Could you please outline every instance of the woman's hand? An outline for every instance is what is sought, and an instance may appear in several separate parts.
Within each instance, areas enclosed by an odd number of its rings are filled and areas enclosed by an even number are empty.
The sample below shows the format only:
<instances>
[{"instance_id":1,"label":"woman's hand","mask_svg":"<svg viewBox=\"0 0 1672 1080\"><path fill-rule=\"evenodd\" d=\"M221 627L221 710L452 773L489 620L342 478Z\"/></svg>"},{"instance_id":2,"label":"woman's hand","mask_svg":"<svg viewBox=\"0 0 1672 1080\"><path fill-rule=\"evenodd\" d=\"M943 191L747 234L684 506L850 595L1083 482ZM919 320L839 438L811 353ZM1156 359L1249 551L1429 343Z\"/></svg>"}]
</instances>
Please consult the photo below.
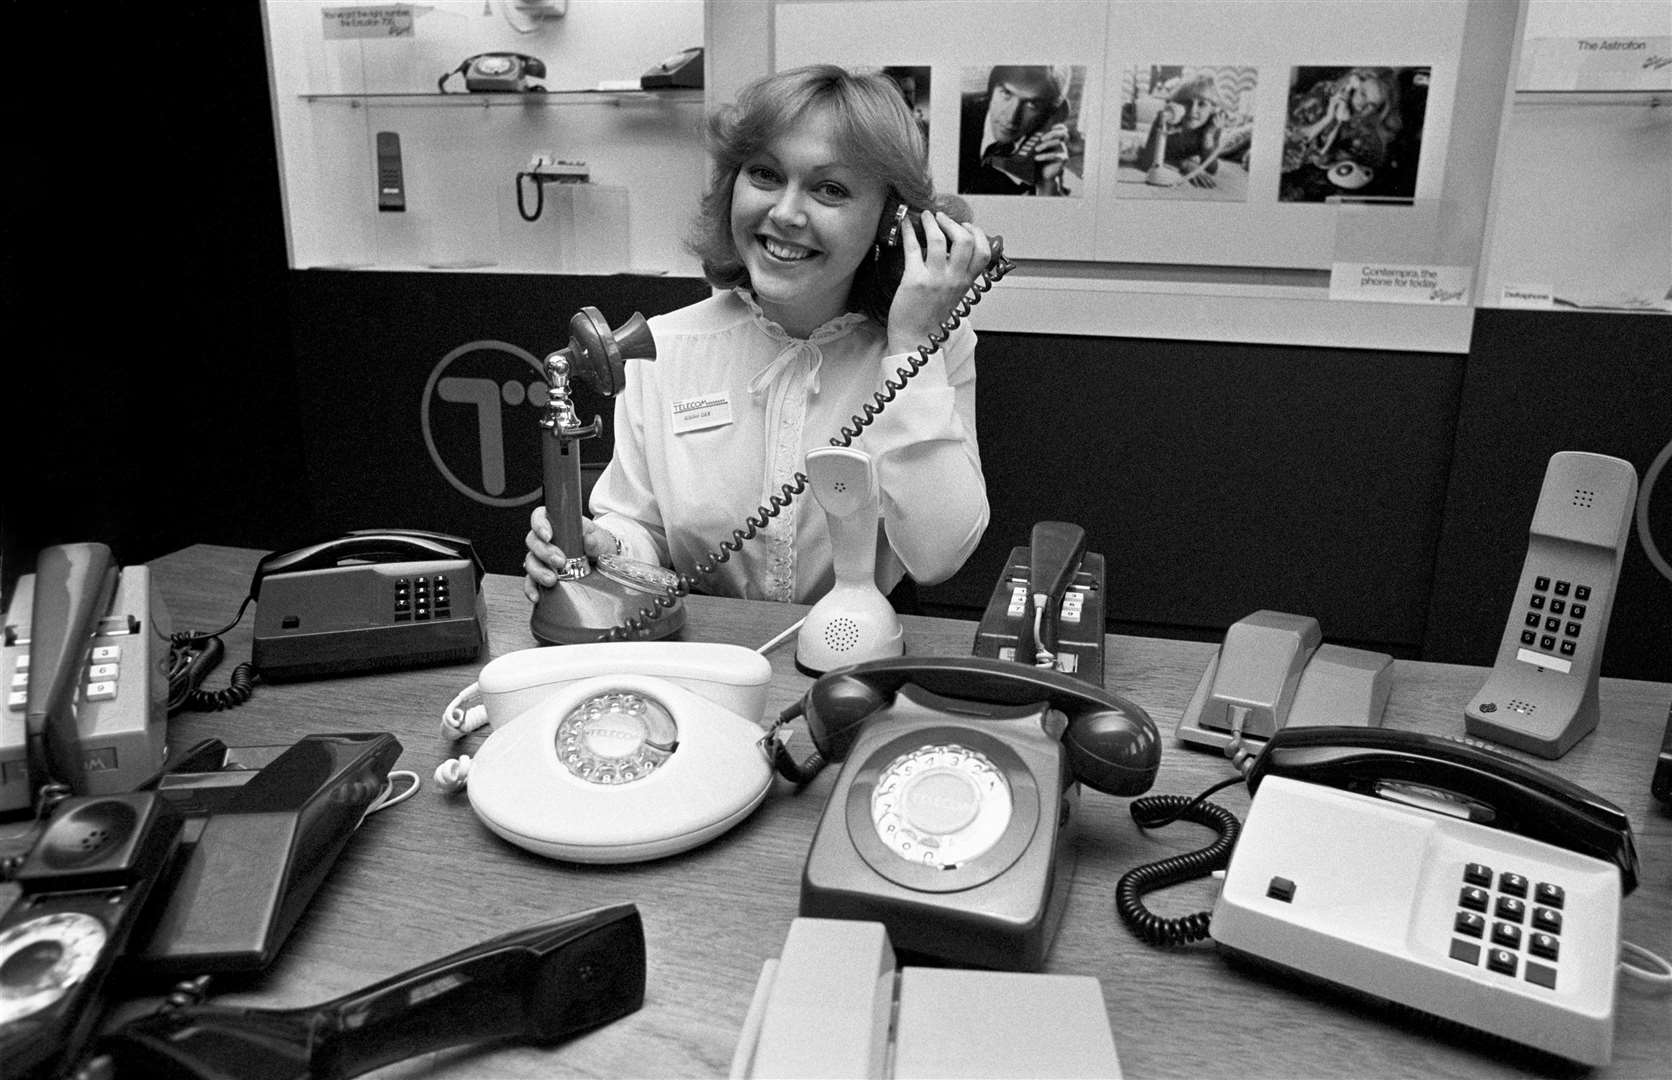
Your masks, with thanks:
<instances>
[{"instance_id":1,"label":"woman's hand","mask_svg":"<svg viewBox=\"0 0 1672 1080\"><path fill-rule=\"evenodd\" d=\"M537 505L531 513L530 529L525 538L525 545L528 551L524 561L525 575L522 591L531 602L537 601L540 589L553 587L558 582L560 573L567 565L568 555L552 542L553 534L545 506ZM620 552L620 542L614 534L598 526L589 518L582 516L582 532L585 554L593 557Z\"/></svg>"},{"instance_id":2,"label":"woman's hand","mask_svg":"<svg viewBox=\"0 0 1672 1080\"><path fill-rule=\"evenodd\" d=\"M924 239L920 244L913 228L901 227L905 269L890 309L887 326L889 355L912 352L930 339L990 261L993 252L986 234L974 223L960 224L945 213L924 211L922 216Z\"/></svg>"}]
</instances>

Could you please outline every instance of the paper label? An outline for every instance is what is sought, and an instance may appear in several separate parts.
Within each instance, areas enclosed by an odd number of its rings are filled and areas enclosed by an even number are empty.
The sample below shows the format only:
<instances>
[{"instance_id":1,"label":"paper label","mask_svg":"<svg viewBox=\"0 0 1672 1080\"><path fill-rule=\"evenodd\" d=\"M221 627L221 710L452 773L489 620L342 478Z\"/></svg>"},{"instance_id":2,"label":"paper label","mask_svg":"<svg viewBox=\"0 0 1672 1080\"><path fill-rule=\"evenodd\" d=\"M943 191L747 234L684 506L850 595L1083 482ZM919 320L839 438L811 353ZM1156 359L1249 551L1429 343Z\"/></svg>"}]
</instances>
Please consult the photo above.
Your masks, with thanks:
<instances>
[{"instance_id":1,"label":"paper label","mask_svg":"<svg viewBox=\"0 0 1672 1080\"><path fill-rule=\"evenodd\" d=\"M1547 309L1554 306L1554 297L1552 288L1548 284L1530 283L1511 284L1507 283L1502 286L1500 306L1507 308L1522 308Z\"/></svg>"},{"instance_id":2,"label":"paper label","mask_svg":"<svg viewBox=\"0 0 1672 1080\"><path fill-rule=\"evenodd\" d=\"M1530 40L1524 48L1519 88L1525 90L1564 91L1623 91L1672 89L1672 36L1599 36L1591 37L1543 37Z\"/></svg>"},{"instance_id":3,"label":"paper label","mask_svg":"<svg viewBox=\"0 0 1672 1080\"><path fill-rule=\"evenodd\" d=\"M1380 264L1360 262L1336 262L1332 268L1329 299L1340 300L1449 305L1468 305L1474 268L1467 266L1435 266Z\"/></svg>"},{"instance_id":4,"label":"paper label","mask_svg":"<svg viewBox=\"0 0 1672 1080\"><path fill-rule=\"evenodd\" d=\"M719 392L676 401L672 405L672 426L675 433L679 434L732 424L732 414L729 398Z\"/></svg>"},{"instance_id":5,"label":"paper label","mask_svg":"<svg viewBox=\"0 0 1672 1080\"><path fill-rule=\"evenodd\" d=\"M379 38L412 38L414 34L414 18L412 5L399 4L395 5L341 7L322 9L324 39Z\"/></svg>"}]
</instances>

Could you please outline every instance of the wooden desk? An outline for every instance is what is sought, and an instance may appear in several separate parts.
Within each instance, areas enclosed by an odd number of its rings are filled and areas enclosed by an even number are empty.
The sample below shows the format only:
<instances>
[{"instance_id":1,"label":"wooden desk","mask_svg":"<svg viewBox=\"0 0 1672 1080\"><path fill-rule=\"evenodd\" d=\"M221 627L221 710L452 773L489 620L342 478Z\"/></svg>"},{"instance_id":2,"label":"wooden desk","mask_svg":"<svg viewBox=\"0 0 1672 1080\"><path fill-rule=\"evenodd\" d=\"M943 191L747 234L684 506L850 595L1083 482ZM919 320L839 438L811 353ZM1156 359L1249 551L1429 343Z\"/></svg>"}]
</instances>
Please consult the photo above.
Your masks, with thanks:
<instances>
[{"instance_id":1,"label":"wooden desk","mask_svg":"<svg viewBox=\"0 0 1672 1080\"><path fill-rule=\"evenodd\" d=\"M231 745L287 744L309 733L368 730L393 732L405 747L398 765L422 775L426 786L410 800L365 822L274 965L254 985L216 1000L276 1006L315 1004L503 932L602 904L634 902L643 915L648 951L647 1001L638 1013L557 1048L459 1049L389 1067L382 1075L667 1077L725 1075L763 961L776 956L796 911L803 858L836 772L832 767L800 794L781 781L752 818L705 847L654 863L606 867L559 864L505 844L479 823L463 796L442 796L430 778L437 763L479 745L481 734L454 745L439 734L441 709L476 675L480 664L258 688L248 704L228 712L182 714L170 722L172 746L215 735ZM1521 1076L1527 1069L1470 1035L1446 1036L1296 983L1253 977L1229 966L1209 943L1167 950L1140 943L1118 919L1113 897L1119 875L1137 865L1200 847L1208 831L1183 823L1146 835L1131 822L1125 801L1089 791L1083 796L1078 868L1048 969L1100 978L1124 1072L1128 1077ZM1644 863L1641 884L1624 903L1624 937L1666 956L1672 949L1672 824L1647 792L1672 685L1604 679L1601 727L1552 767L1628 811ZM1233 774L1223 757L1179 746L1172 733L1214 647L1210 644L1110 636L1105 682L1147 708L1165 737L1164 759L1154 793L1193 794ZM177 629L212 630L229 622L245 594L260 552L198 545L152 563ZM1485 669L1397 661L1386 726L1461 735L1463 706L1485 677ZM1672 1006L1624 983L1618 997L1614 1063L1601 1076L1663 1076L1672 1057ZM802 615L805 608L709 598L691 598L686 637L759 646ZM491 575L486 583L491 657L534 645L518 579ZM973 623L906 617L908 652L967 656L973 644ZM811 680L794 670L792 641L774 650L769 716L799 698ZM1212 907L1213 887L1203 880L1148 896L1152 910L1169 917ZM232 663L249 658L252 611L226 637L228 660L209 682L223 686ZM1241 817L1249 801L1240 785L1213 797Z\"/></svg>"}]
</instances>

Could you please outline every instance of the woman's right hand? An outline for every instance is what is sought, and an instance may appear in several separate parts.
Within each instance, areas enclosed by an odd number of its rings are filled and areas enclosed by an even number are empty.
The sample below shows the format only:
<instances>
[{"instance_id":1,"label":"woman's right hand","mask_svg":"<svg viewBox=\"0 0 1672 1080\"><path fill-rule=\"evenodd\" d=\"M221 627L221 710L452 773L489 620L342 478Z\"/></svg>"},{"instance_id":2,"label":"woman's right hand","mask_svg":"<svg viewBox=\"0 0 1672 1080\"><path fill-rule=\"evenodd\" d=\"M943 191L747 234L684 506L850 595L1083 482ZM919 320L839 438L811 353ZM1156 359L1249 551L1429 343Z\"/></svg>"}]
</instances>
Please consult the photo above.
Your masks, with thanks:
<instances>
[{"instance_id":1,"label":"woman's right hand","mask_svg":"<svg viewBox=\"0 0 1672 1080\"><path fill-rule=\"evenodd\" d=\"M524 594L532 603L538 600L539 590L556 586L562 570L566 568L569 556L552 542L553 534L545 505L536 505L531 514L529 531L526 536ZM620 552L620 543L614 534L598 526L588 517L581 518L583 543L586 555L595 557Z\"/></svg>"}]
</instances>

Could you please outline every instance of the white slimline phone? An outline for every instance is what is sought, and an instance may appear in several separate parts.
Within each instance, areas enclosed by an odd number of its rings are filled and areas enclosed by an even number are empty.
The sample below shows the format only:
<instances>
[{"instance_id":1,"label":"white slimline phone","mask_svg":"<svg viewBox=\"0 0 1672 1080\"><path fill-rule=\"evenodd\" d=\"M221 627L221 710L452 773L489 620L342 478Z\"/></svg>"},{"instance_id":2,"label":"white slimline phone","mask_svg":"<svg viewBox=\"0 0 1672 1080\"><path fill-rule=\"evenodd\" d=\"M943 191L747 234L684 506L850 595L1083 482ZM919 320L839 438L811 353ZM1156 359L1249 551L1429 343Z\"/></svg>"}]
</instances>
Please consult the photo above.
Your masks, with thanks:
<instances>
[{"instance_id":1,"label":"white slimline phone","mask_svg":"<svg viewBox=\"0 0 1672 1080\"><path fill-rule=\"evenodd\" d=\"M594 863L641 861L686 851L722 834L749 815L764 798L773 779L760 725L772 669L765 657L740 645L666 641L587 643L520 650L486 664L476 684L458 697L444 715L443 728L454 737L488 722L494 729L473 757L461 760L471 807L490 830L511 843L555 859ZM481 704L464 705L474 695Z\"/></svg>"},{"instance_id":2,"label":"white slimline phone","mask_svg":"<svg viewBox=\"0 0 1672 1080\"><path fill-rule=\"evenodd\" d=\"M1262 609L1233 624L1227 631L1224 643L1211 659L1175 731L1181 743L1224 750L1239 740L1266 740L1284 726L1379 726L1390 689L1392 658L1388 654L1325 644L1316 618Z\"/></svg>"},{"instance_id":3,"label":"white slimline phone","mask_svg":"<svg viewBox=\"0 0 1672 1080\"><path fill-rule=\"evenodd\" d=\"M809 1078L962 1077L986 1076L1119 1078L1122 1074L1101 987L1095 977L909 966L898 968L886 927L871 920L793 919L780 956L765 963L732 1060L731 1077Z\"/></svg>"},{"instance_id":4,"label":"white slimline phone","mask_svg":"<svg viewBox=\"0 0 1672 1080\"><path fill-rule=\"evenodd\" d=\"M1563 451L1551 457L1530 525L1529 547L1491 674L1464 711L1466 733L1551 759L1560 757L1599 723L1598 683L1605 636L1630 530L1638 487L1635 469L1625 460L1593 453Z\"/></svg>"}]
</instances>

